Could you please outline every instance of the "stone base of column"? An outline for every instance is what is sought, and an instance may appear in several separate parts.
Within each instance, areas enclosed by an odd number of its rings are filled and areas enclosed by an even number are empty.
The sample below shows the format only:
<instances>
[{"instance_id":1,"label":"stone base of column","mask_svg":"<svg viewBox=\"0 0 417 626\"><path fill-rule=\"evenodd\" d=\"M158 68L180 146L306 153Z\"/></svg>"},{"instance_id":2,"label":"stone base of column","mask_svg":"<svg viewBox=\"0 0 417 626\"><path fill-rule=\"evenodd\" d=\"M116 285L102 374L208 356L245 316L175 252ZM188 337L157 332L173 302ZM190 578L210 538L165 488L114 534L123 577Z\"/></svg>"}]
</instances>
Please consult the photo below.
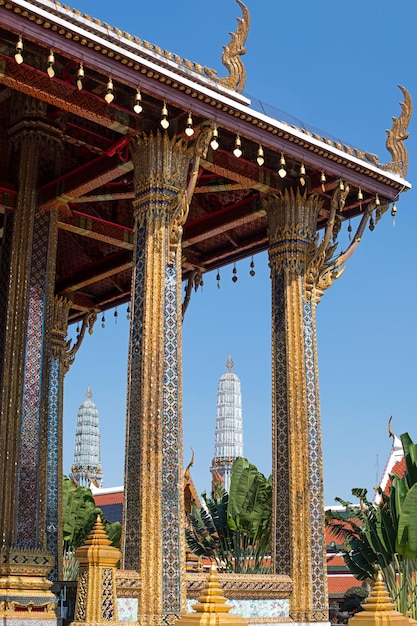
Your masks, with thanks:
<instances>
[{"instance_id":1,"label":"stone base of column","mask_svg":"<svg viewBox=\"0 0 417 626\"><path fill-rule=\"evenodd\" d=\"M19 626L27 624L35 625L46 624L52 626L58 622L56 612L57 598L50 590L52 583L46 577L54 564L54 557L49 553L38 550L26 550L19 547L1 551L0 576L0 618L2 626L13 625Z\"/></svg>"}]
</instances>

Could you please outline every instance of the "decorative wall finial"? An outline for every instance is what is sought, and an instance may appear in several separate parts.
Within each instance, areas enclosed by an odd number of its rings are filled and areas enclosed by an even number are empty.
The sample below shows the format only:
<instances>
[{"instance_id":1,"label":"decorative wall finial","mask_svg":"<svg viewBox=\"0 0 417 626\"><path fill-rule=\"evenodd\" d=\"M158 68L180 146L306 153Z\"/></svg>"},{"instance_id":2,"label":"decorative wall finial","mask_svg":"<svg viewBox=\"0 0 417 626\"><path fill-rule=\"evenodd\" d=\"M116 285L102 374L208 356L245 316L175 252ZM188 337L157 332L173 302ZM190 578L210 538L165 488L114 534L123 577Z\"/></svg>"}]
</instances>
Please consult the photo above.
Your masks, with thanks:
<instances>
[{"instance_id":1,"label":"decorative wall finial","mask_svg":"<svg viewBox=\"0 0 417 626\"><path fill-rule=\"evenodd\" d=\"M229 76L219 79L219 83L230 89L237 91L238 93L242 93L246 82L246 71L240 57L247 52L245 47L244 47L249 30L250 22L250 17L248 9L241 0L236 0L242 11L242 17L237 19L238 25L235 33L230 33L231 37L230 43L223 47L224 51L222 57L222 62L229 72Z\"/></svg>"}]
</instances>

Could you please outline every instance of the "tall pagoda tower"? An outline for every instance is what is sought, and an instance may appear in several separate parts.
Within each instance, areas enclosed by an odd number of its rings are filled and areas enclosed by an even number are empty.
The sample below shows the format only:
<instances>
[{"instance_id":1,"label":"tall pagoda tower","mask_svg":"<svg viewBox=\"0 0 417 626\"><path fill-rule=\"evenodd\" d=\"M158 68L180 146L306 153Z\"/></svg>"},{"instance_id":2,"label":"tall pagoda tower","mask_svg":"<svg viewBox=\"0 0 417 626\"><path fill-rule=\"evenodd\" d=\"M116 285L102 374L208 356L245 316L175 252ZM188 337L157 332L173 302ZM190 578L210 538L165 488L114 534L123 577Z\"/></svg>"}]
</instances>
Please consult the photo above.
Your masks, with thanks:
<instances>
[{"instance_id":1,"label":"tall pagoda tower","mask_svg":"<svg viewBox=\"0 0 417 626\"><path fill-rule=\"evenodd\" d=\"M87 398L85 402L79 407L75 441L74 459L71 471L71 478L76 481L79 485L88 487L92 482L96 487L101 487L103 482L100 449L99 415L97 407L91 399L92 394L89 386L86 393Z\"/></svg>"},{"instance_id":2,"label":"tall pagoda tower","mask_svg":"<svg viewBox=\"0 0 417 626\"><path fill-rule=\"evenodd\" d=\"M215 453L210 470L213 478L213 483L222 481L227 492L229 490L232 466L235 459L243 454L243 433L242 410L242 401L240 379L232 370L234 364L230 355L226 363L227 371L219 378L218 387L216 416L215 439Z\"/></svg>"}]
</instances>

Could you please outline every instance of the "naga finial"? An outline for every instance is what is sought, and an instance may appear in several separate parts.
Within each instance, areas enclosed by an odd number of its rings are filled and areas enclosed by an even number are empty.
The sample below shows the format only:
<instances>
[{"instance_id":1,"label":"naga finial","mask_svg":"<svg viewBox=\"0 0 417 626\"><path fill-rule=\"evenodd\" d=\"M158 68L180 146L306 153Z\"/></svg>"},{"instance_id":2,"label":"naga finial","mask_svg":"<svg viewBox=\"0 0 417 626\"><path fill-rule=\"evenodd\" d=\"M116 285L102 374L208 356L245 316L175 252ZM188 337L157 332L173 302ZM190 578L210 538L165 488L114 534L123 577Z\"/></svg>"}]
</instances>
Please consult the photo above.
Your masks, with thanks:
<instances>
[{"instance_id":1,"label":"naga finial","mask_svg":"<svg viewBox=\"0 0 417 626\"><path fill-rule=\"evenodd\" d=\"M393 117L393 125L391 130L387 130L386 148L390 152L392 159L390 163L382 165L383 169L405 177L408 169L408 154L403 142L408 138L409 134L407 130L411 118L412 110L412 103L410 95L406 89L400 85L398 85L404 96L404 102L401 103L401 115L397 118Z\"/></svg>"},{"instance_id":2,"label":"naga finial","mask_svg":"<svg viewBox=\"0 0 417 626\"><path fill-rule=\"evenodd\" d=\"M224 51L222 57L222 62L229 72L229 76L219 79L219 84L236 91L242 94L246 81L246 71L240 57L247 52L245 47L244 47L249 30L250 22L250 17L248 9L241 0L236 0L242 11L242 17L237 19L238 25L235 33L230 33L231 37L230 43L223 47Z\"/></svg>"}]
</instances>

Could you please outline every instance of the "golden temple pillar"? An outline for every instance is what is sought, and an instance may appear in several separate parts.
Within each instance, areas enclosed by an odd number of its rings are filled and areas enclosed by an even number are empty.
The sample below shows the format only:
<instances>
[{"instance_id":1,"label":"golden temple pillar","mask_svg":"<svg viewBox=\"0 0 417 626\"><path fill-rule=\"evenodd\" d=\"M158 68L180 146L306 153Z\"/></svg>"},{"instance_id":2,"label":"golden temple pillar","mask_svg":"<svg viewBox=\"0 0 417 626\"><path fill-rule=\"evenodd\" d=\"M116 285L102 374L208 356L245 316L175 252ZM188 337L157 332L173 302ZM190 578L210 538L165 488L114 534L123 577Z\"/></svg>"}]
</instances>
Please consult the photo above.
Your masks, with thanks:
<instances>
[{"instance_id":1,"label":"golden temple pillar","mask_svg":"<svg viewBox=\"0 0 417 626\"><path fill-rule=\"evenodd\" d=\"M138 571L142 580L138 619L143 626L173 620L185 609L186 596L182 437L182 366L181 343L182 316L181 309L181 246L182 226L188 214L188 201L198 168L197 163L202 146L208 142L209 134L204 132L194 142L159 132L138 138L131 147L134 166L135 196L134 204L135 225L134 263L131 307L132 315L129 354L127 430L125 464L125 490L123 532L123 548L124 568ZM194 156L194 166L189 174L191 161Z\"/></svg>"},{"instance_id":2,"label":"golden temple pillar","mask_svg":"<svg viewBox=\"0 0 417 626\"><path fill-rule=\"evenodd\" d=\"M47 622L57 621L54 609L55 597L49 590L50 584L46 577L54 565L56 555L48 549L48 543L57 546L58 529L54 524L47 526L47 510L53 497L58 500L58 481L55 475L49 484L47 480L49 433L48 410L49 360L54 301L55 260L58 230L58 216L56 211L44 212L37 208L37 190L41 168L52 167L60 146L60 133L45 121L46 105L29 97L14 94L13 118L9 132L16 158L10 161L16 165L15 177L18 190L16 207L13 213L7 216L3 245L6 259L1 266L4 294L0 314L2 331L1 336L2 357L0 371L0 420L2 436L0 440L0 519L1 538L0 565L0 617L11 623L16 620L21 624L35 618Z\"/></svg>"},{"instance_id":3,"label":"golden temple pillar","mask_svg":"<svg viewBox=\"0 0 417 626\"><path fill-rule=\"evenodd\" d=\"M273 453L273 550L274 572L292 577L294 587L290 602L290 614L295 623L328 622L327 580L325 558L323 485L315 310L318 294L315 283L311 281L311 264L318 250L316 233L317 219L321 205L317 196L304 194L299 191L288 190L267 202L269 237L269 255L272 285L272 293Z\"/></svg>"}]
</instances>

